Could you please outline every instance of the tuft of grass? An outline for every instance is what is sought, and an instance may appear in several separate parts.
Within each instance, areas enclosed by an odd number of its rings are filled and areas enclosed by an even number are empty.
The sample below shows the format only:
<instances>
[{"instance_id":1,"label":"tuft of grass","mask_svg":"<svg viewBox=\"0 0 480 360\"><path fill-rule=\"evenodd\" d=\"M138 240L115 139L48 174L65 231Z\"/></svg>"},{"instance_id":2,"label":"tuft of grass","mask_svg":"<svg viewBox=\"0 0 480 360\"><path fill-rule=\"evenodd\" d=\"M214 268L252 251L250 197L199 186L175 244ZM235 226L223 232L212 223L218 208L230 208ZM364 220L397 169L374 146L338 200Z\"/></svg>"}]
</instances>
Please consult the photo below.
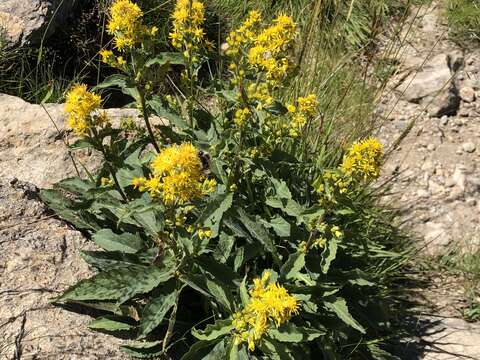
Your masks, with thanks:
<instances>
[{"instance_id":1,"label":"tuft of grass","mask_svg":"<svg viewBox=\"0 0 480 360\"><path fill-rule=\"evenodd\" d=\"M480 246L476 242L471 242L471 244L464 248L455 247L446 252L445 254L428 261L429 265L435 271L441 271L446 273L455 278L458 285L463 291L463 301L466 305L462 308L458 309L462 316L468 321L480 321Z\"/></svg>"},{"instance_id":2,"label":"tuft of grass","mask_svg":"<svg viewBox=\"0 0 480 360\"><path fill-rule=\"evenodd\" d=\"M480 1L476 0L446 0L446 10L450 31L450 35L453 40L465 46L473 42L479 44L480 44Z\"/></svg>"}]
</instances>

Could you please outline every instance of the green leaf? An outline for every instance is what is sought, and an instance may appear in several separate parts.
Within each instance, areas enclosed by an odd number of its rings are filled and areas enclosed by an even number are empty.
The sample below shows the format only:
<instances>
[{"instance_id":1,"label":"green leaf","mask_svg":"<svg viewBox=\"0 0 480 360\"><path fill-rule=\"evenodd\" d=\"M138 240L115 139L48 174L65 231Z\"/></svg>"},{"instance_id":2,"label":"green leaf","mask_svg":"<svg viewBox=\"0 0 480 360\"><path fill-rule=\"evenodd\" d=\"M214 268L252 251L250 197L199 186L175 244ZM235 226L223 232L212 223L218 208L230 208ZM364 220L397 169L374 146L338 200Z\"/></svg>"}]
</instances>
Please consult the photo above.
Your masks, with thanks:
<instances>
[{"instance_id":1,"label":"green leaf","mask_svg":"<svg viewBox=\"0 0 480 360\"><path fill-rule=\"evenodd\" d=\"M240 285L239 291L241 300L244 307L245 306L246 306L250 300L247 289L246 284L247 275L245 275Z\"/></svg>"},{"instance_id":2,"label":"green leaf","mask_svg":"<svg viewBox=\"0 0 480 360\"><path fill-rule=\"evenodd\" d=\"M286 280L294 279L305 265L305 254L302 252L297 252L290 255L288 259L282 266L280 270L281 277Z\"/></svg>"},{"instance_id":3,"label":"green leaf","mask_svg":"<svg viewBox=\"0 0 480 360\"><path fill-rule=\"evenodd\" d=\"M183 131L191 129L186 121L182 117L175 113L165 108L162 103L160 98L155 96L150 100L146 102L153 110L155 114L161 118L168 119L169 123L174 125L179 131Z\"/></svg>"},{"instance_id":4,"label":"green leaf","mask_svg":"<svg viewBox=\"0 0 480 360\"><path fill-rule=\"evenodd\" d=\"M288 215L297 218L297 223L301 223L305 221L302 217L305 210L302 206L292 199L282 199L274 197L270 197L266 199L266 203L269 207L280 209Z\"/></svg>"},{"instance_id":5,"label":"green leaf","mask_svg":"<svg viewBox=\"0 0 480 360\"><path fill-rule=\"evenodd\" d=\"M337 241L333 236L328 242L328 243L321 255L321 270L325 275L328 271L330 267L331 262L335 259L337 251Z\"/></svg>"},{"instance_id":6,"label":"green leaf","mask_svg":"<svg viewBox=\"0 0 480 360\"><path fill-rule=\"evenodd\" d=\"M311 341L317 338L326 334L326 331L311 328L303 327L299 327L292 323L288 323L278 328L271 328L268 332L268 334L271 338L281 342L290 342L294 343Z\"/></svg>"},{"instance_id":7,"label":"green leaf","mask_svg":"<svg viewBox=\"0 0 480 360\"><path fill-rule=\"evenodd\" d=\"M282 217L278 215L277 215L271 219L269 223L269 224L277 235L281 237L289 237L291 233L291 225Z\"/></svg>"},{"instance_id":8,"label":"green leaf","mask_svg":"<svg viewBox=\"0 0 480 360\"><path fill-rule=\"evenodd\" d=\"M229 334L233 330L232 319L226 319L224 320L217 320L214 324L210 324L206 326L206 327L203 331L194 329L192 331L192 335L196 338L203 341L206 340L210 341Z\"/></svg>"},{"instance_id":9,"label":"green leaf","mask_svg":"<svg viewBox=\"0 0 480 360\"><path fill-rule=\"evenodd\" d=\"M142 312L140 325L139 328L139 338L143 338L149 334L153 330L162 323L163 320L168 311L174 306L179 296L179 291L175 287L173 280L170 285L169 283L163 288L159 294L154 297L147 303Z\"/></svg>"},{"instance_id":10,"label":"green leaf","mask_svg":"<svg viewBox=\"0 0 480 360\"><path fill-rule=\"evenodd\" d=\"M127 253L135 253L143 248L143 241L138 234L125 233L121 234L115 234L112 230L108 229L103 229L96 232L92 237L93 241L98 245L104 249L108 251L117 251Z\"/></svg>"},{"instance_id":11,"label":"green leaf","mask_svg":"<svg viewBox=\"0 0 480 360\"><path fill-rule=\"evenodd\" d=\"M41 200L61 218L66 221L74 225L77 229L94 230L99 229L99 226L94 217L83 209L72 209L77 206L59 191L51 189L47 189L45 190L41 190L40 195Z\"/></svg>"},{"instance_id":12,"label":"green leaf","mask_svg":"<svg viewBox=\"0 0 480 360\"><path fill-rule=\"evenodd\" d=\"M111 270L115 268L124 268L133 266L137 265L141 265L146 264L137 255L133 254L129 254L121 252L89 251L82 251L80 255L88 264L97 269L106 271Z\"/></svg>"},{"instance_id":13,"label":"green leaf","mask_svg":"<svg viewBox=\"0 0 480 360\"><path fill-rule=\"evenodd\" d=\"M77 177L73 177L71 178L67 178L62 180L54 185L54 188L59 188L68 192L78 195L83 195L96 186L93 182L81 179Z\"/></svg>"},{"instance_id":14,"label":"green leaf","mask_svg":"<svg viewBox=\"0 0 480 360\"><path fill-rule=\"evenodd\" d=\"M198 341L194 343L186 354L184 354L180 360L194 360L203 359L204 356L208 356L208 354L214 349L211 349L213 345L219 342L218 340L214 341Z\"/></svg>"},{"instance_id":15,"label":"green leaf","mask_svg":"<svg viewBox=\"0 0 480 360\"><path fill-rule=\"evenodd\" d=\"M338 297L330 297L328 298L324 298L324 305L326 309L333 312L346 324L357 330L363 334L365 333L365 329L353 318L349 312L345 299Z\"/></svg>"},{"instance_id":16,"label":"green leaf","mask_svg":"<svg viewBox=\"0 0 480 360\"><path fill-rule=\"evenodd\" d=\"M232 249L235 242L235 237L227 234L223 232L221 232L219 237L219 241L214 251L213 256L215 260L221 263L225 263L228 259L230 255Z\"/></svg>"},{"instance_id":17,"label":"green leaf","mask_svg":"<svg viewBox=\"0 0 480 360\"><path fill-rule=\"evenodd\" d=\"M150 59L145 63L145 67L149 67L153 65L159 65L161 66L167 64L180 65L184 65L185 63L183 56L181 53L173 52L162 52L155 56L156 57Z\"/></svg>"},{"instance_id":18,"label":"green leaf","mask_svg":"<svg viewBox=\"0 0 480 360\"><path fill-rule=\"evenodd\" d=\"M273 339L265 337L260 344L260 348L263 352L269 356L269 359L276 360L291 360L296 359L291 353L286 345Z\"/></svg>"},{"instance_id":19,"label":"green leaf","mask_svg":"<svg viewBox=\"0 0 480 360\"><path fill-rule=\"evenodd\" d=\"M156 266L134 266L127 268L122 268L100 273L91 278L83 280L66 290L61 296L56 299L57 301L82 300L117 300L118 305L128 300L137 294L146 293L152 290L161 283L165 282L171 278L175 272L175 268L169 268L161 269Z\"/></svg>"},{"instance_id":20,"label":"green leaf","mask_svg":"<svg viewBox=\"0 0 480 360\"><path fill-rule=\"evenodd\" d=\"M139 342L133 343L126 345L120 347L120 350L130 356L138 358L154 358L162 354L162 341L154 341L152 342Z\"/></svg>"},{"instance_id":21,"label":"green leaf","mask_svg":"<svg viewBox=\"0 0 480 360\"><path fill-rule=\"evenodd\" d=\"M214 281L206 278L206 284L209 291L215 301L219 303L229 312L233 312L233 305L234 301L230 291L229 291L227 286L217 280Z\"/></svg>"},{"instance_id":22,"label":"green leaf","mask_svg":"<svg viewBox=\"0 0 480 360\"><path fill-rule=\"evenodd\" d=\"M225 194L218 194L207 206L197 221L197 223L210 228L212 231L212 238L218 236L219 227L223 216L226 211L231 207L233 199L233 193L227 193Z\"/></svg>"},{"instance_id":23,"label":"green leaf","mask_svg":"<svg viewBox=\"0 0 480 360\"><path fill-rule=\"evenodd\" d=\"M277 264L280 264L279 256L276 248L270 236L264 226L260 223L252 220L245 212L241 207L237 211L239 215L239 219L244 225L251 235L259 241L269 253L271 253L274 260Z\"/></svg>"},{"instance_id":24,"label":"green leaf","mask_svg":"<svg viewBox=\"0 0 480 360\"><path fill-rule=\"evenodd\" d=\"M93 90L102 89L115 86L120 88L124 88L127 87L128 80L127 76L120 74L114 74L109 76L102 82L94 87L93 86Z\"/></svg>"},{"instance_id":25,"label":"green leaf","mask_svg":"<svg viewBox=\"0 0 480 360\"><path fill-rule=\"evenodd\" d=\"M96 319L89 324L88 325L89 328L93 330L116 331L126 331L130 330L134 328L132 325L122 322L110 319L106 317L101 317Z\"/></svg>"},{"instance_id":26,"label":"green leaf","mask_svg":"<svg viewBox=\"0 0 480 360\"><path fill-rule=\"evenodd\" d=\"M202 360L212 360L225 359L227 354L226 353L227 349L225 344L226 340L224 339L223 339L215 345L213 349L205 356L201 358ZM200 359L200 358L199 356L198 359Z\"/></svg>"},{"instance_id":27,"label":"green leaf","mask_svg":"<svg viewBox=\"0 0 480 360\"><path fill-rule=\"evenodd\" d=\"M93 147L91 143L86 139L77 139L74 143L69 145L69 148L72 150L78 150L87 148L91 148Z\"/></svg>"},{"instance_id":28,"label":"green leaf","mask_svg":"<svg viewBox=\"0 0 480 360\"><path fill-rule=\"evenodd\" d=\"M292 195L285 181L276 179L275 178L271 178L271 180L274 186L276 193L277 197L281 199L292 199Z\"/></svg>"}]
</instances>

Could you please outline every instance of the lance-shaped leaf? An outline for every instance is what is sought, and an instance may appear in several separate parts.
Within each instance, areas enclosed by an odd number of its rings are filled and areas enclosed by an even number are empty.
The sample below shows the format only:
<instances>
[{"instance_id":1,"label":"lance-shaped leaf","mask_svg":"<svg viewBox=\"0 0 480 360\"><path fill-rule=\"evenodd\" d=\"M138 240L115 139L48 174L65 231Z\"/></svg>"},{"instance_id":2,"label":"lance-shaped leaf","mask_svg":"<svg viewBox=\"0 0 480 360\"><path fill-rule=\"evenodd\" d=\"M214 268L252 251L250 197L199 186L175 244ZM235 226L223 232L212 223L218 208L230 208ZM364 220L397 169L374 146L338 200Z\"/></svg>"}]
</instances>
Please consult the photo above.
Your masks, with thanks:
<instances>
[{"instance_id":1,"label":"lance-shaped leaf","mask_svg":"<svg viewBox=\"0 0 480 360\"><path fill-rule=\"evenodd\" d=\"M179 296L179 290L174 288L175 283L172 281L166 285L159 294L152 299L145 307L142 313L139 331L139 338L143 338L159 325L160 325L168 311L173 307Z\"/></svg>"},{"instance_id":2,"label":"lance-shaped leaf","mask_svg":"<svg viewBox=\"0 0 480 360\"><path fill-rule=\"evenodd\" d=\"M134 328L135 327L127 323L115 320L105 317L101 317L96 319L89 324L88 325L89 328L93 330L114 331L126 331L130 330Z\"/></svg>"},{"instance_id":3,"label":"lance-shaped leaf","mask_svg":"<svg viewBox=\"0 0 480 360\"><path fill-rule=\"evenodd\" d=\"M329 297L324 299L324 304L325 308L333 312L345 323L355 329L364 334L366 330L353 318L349 312L345 299L338 297Z\"/></svg>"},{"instance_id":4,"label":"lance-shaped leaf","mask_svg":"<svg viewBox=\"0 0 480 360\"><path fill-rule=\"evenodd\" d=\"M335 259L337 251L337 241L336 239L332 237L329 241L321 255L321 270L325 275L328 271L330 267L331 262Z\"/></svg>"},{"instance_id":5,"label":"lance-shaped leaf","mask_svg":"<svg viewBox=\"0 0 480 360\"><path fill-rule=\"evenodd\" d=\"M290 342L294 343L311 341L321 336L326 334L326 332L320 329L309 328L305 327L299 327L292 323L288 323L278 328L271 328L268 332L268 334L271 338L281 342Z\"/></svg>"},{"instance_id":6,"label":"lance-shaped leaf","mask_svg":"<svg viewBox=\"0 0 480 360\"><path fill-rule=\"evenodd\" d=\"M140 342L132 343L120 347L121 351L133 357L138 358L153 358L157 357L163 353L162 346L162 341L154 341L150 342Z\"/></svg>"},{"instance_id":7,"label":"lance-shaped leaf","mask_svg":"<svg viewBox=\"0 0 480 360\"><path fill-rule=\"evenodd\" d=\"M206 340L210 341L226 335L230 333L233 328L232 321L230 318L225 320L217 320L214 324L210 324L206 326L206 327L203 331L194 329L192 331L192 335L196 338L203 341Z\"/></svg>"},{"instance_id":8,"label":"lance-shaped leaf","mask_svg":"<svg viewBox=\"0 0 480 360\"><path fill-rule=\"evenodd\" d=\"M108 229L101 229L94 234L92 238L94 242L105 250L110 251L117 251L125 253L135 253L140 250L143 246L143 242L138 234L125 233L121 234L115 234L112 230Z\"/></svg>"},{"instance_id":9,"label":"lance-shaped leaf","mask_svg":"<svg viewBox=\"0 0 480 360\"><path fill-rule=\"evenodd\" d=\"M274 260L277 264L280 264L279 256L276 248L271 238L269 233L261 223L253 220L249 217L243 209L239 208L238 211L239 216L239 220L241 221L252 236L257 239L272 256Z\"/></svg>"},{"instance_id":10,"label":"lance-shaped leaf","mask_svg":"<svg viewBox=\"0 0 480 360\"><path fill-rule=\"evenodd\" d=\"M73 300L77 301L88 300L116 300L117 304L121 304L136 295L149 292L161 283L170 279L175 272L175 268L167 268L161 269L156 266L131 266L133 267L115 269L107 272L102 272L91 278L83 280L65 291L56 301L66 301Z\"/></svg>"},{"instance_id":11,"label":"lance-shaped leaf","mask_svg":"<svg viewBox=\"0 0 480 360\"><path fill-rule=\"evenodd\" d=\"M286 262L285 262L281 268L280 273L281 278L287 280L294 279L305 265L305 254L302 252L297 252L290 255Z\"/></svg>"}]
</instances>

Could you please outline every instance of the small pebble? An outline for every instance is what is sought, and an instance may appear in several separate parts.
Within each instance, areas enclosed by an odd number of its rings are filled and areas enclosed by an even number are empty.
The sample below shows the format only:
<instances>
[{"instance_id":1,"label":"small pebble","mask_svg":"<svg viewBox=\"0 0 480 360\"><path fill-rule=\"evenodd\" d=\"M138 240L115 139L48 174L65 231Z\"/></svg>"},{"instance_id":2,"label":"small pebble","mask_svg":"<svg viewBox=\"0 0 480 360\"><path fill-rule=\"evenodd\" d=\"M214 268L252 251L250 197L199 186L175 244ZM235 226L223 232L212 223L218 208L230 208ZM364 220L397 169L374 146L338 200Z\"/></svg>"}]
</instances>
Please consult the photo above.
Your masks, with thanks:
<instances>
[{"instance_id":1,"label":"small pebble","mask_svg":"<svg viewBox=\"0 0 480 360\"><path fill-rule=\"evenodd\" d=\"M431 143L429 145L428 143L427 149L430 151L434 151L436 148L435 144Z\"/></svg>"},{"instance_id":2,"label":"small pebble","mask_svg":"<svg viewBox=\"0 0 480 360\"><path fill-rule=\"evenodd\" d=\"M465 142L467 143L462 144L462 150L468 153L473 153L476 149L476 147L474 143L470 142Z\"/></svg>"},{"instance_id":3,"label":"small pebble","mask_svg":"<svg viewBox=\"0 0 480 360\"><path fill-rule=\"evenodd\" d=\"M470 198L472 197L468 198L465 201L468 206L475 206L477 204L477 200L474 198Z\"/></svg>"},{"instance_id":4,"label":"small pebble","mask_svg":"<svg viewBox=\"0 0 480 360\"><path fill-rule=\"evenodd\" d=\"M441 125L445 126L446 125L448 124L448 116L444 115L440 118L440 121Z\"/></svg>"},{"instance_id":5,"label":"small pebble","mask_svg":"<svg viewBox=\"0 0 480 360\"><path fill-rule=\"evenodd\" d=\"M474 101L475 99L475 92L473 88L471 87L465 86L467 87L462 87L459 92L460 98L464 101L468 103L470 103Z\"/></svg>"}]
</instances>

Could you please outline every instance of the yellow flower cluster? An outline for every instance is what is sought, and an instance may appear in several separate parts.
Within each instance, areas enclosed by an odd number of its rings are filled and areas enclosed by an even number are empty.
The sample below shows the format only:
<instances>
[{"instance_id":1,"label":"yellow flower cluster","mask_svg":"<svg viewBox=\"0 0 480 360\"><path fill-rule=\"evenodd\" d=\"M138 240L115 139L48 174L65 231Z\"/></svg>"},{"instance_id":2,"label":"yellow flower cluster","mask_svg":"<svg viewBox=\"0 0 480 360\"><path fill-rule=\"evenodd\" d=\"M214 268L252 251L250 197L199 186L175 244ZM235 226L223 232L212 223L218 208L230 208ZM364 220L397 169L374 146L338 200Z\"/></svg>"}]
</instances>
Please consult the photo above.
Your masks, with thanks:
<instances>
[{"instance_id":1,"label":"yellow flower cluster","mask_svg":"<svg viewBox=\"0 0 480 360\"><path fill-rule=\"evenodd\" d=\"M234 122L237 126L242 127L250 116L251 114L250 108L246 107L242 109L237 109L234 116Z\"/></svg>"},{"instance_id":2,"label":"yellow flower cluster","mask_svg":"<svg viewBox=\"0 0 480 360\"><path fill-rule=\"evenodd\" d=\"M139 6L129 0L117 0L110 6L110 17L107 26L107 32L111 35L113 35L116 48L122 51L132 48L136 43L140 42L147 31L146 27L142 22L143 13Z\"/></svg>"},{"instance_id":3,"label":"yellow flower cluster","mask_svg":"<svg viewBox=\"0 0 480 360\"><path fill-rule=\"evenodd\" d=\"M259 341L268 330L272 322L277 328L290 319L293 315L298 313L298 303L297 299L289 294L285 288L275 283L267 284L270 276L270 272L265 272L262 277L254 279L254 287L250 291L250 301L242 310L234 314L232 324L235 329L235 341L237 345L246 342L250 351L255 350L255 342Z\"/></svg>"},{"instance_id":4,"label":"yellow flower cluster","mask_svg":"<svg viewBox=\"0 0 480 360\"><path fill-rule=\"evenodd\" d=\"M251 42L255 39L256 35L255 27L259 25L261 21L261 15L257 10L253 10L249 12L247 19L240 25L240 27L233 31L228 35L226 40L228 45L229 45L226 54L229 56L235 56L241 51L242 47Z\"/></svg>"},{"instance_id":5,"label":"yellow flower cluster","mask_svg":"<svg viewBox=\"0 0 480 360\"><path fill-rule=\"evenodd\" d=\"M65 110L69 115L68 119L68 123L70 127L77 135L84 136L89 129L93 126L108 122L108 119L104 113L99 116L93 117L91 113L100 108L101 101L101 97L94 93L88 91L86 84L78 84L71 89L66 95Z\"/></svg>"},{"instance_id":6,"label":"yellow flower cluster","mask_svg":"<svg viewBox=\"0 0 480 360\"><path fill-rule=\"evenodd\" d=\"M252 83L247 88L247 95L249 99L257 103L257 109L261 109L268 106L272 105L274 100L270 93L270 90L267 83Z\"/></svg>"},{"instance_id":7,"label":"yellow flower cluster","mask_svg":"<svg viewBox=\"0 0 480 360\"><path fill-rule=\"evenodd\" d=\"M134 178L131 183L141 191L148 191L152 197L161 197L166 204L172 204L176 203L183 204L196 199L207 193L214 191L216 187L216 182L214 179L210 180L206 180L202 170L202 164L196 148L191 143L186 143L181 145L173 145L162 150L156 157L151 164L152 174L151 178Z\"/></svg>"},{"instance_id":8,"label":"yellow flower cluster","mask_svg":"<svg viewBox=\"0 0 480 360\"><path fill-rule=\"evenodd\" d=\"M169 35L173 46L176 48L184 51L184 56L188 57L191 56L191 51L199 49L204 41L205 34L202 26L205 19L203 3L196 0L177 0L175 8L172 15L173 23L173 29Z\"/></svg>"},{"instance_id":9,"label":"yellow flower cluster","mask_svg":"<svg viewBox=\"0 0 480 360\"><path fill-rule=\"evenodd\" d=\"M306 124L309 118L315 115L318 104L315 94L310 94L305 97L299 97L297 100L297 106L293 105L287 105L288 112L291 116L291 123L289 129L289 137L298 137L301 131Z\"/></svg>"},{"instance_id":10,"label":"yellow flower cluster","mask_svg":"<svg viewBox=\"0 0 480 360\"><path fill-rule=\"evenodd\" d=\"M380 174L381 160L383 153L383 146L376 138L368 138L368 139L354 143L345 155L339 169L346 175L355 178L360 178L364 180L376 179Z\"/></svg>"},{"instance_id":11,"label":"yellow flower cluster","mask_svg":"<svg viewBox=\"0 0 480 360\"><path fill-rule=\"evenodd\" d=\"M275 82L280 80L286 75L289 65L285 53L291 45L294 39L296 32L296 26L291 16L281 15L274 19L272 25L261 31L255 39L252 47L248 53L248 61L253 67L265 72L268 80Z\"/></svg>"}]
</instances>

